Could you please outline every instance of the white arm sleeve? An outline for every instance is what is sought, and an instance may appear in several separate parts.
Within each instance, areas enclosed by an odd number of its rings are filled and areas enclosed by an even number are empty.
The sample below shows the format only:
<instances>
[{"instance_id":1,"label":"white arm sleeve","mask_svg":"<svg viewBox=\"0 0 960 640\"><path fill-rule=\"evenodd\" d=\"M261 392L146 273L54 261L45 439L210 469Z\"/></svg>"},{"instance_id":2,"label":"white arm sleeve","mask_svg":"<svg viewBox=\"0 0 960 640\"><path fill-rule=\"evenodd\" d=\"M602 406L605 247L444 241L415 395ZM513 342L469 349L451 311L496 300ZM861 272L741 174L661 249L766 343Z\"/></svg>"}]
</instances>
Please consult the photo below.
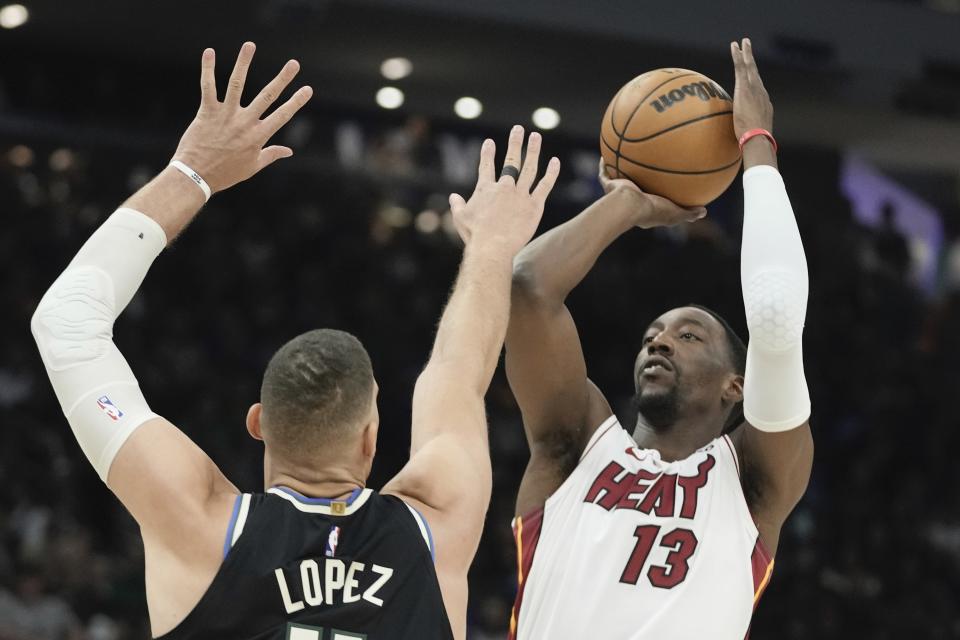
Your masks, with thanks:
<instances>
[{"instance_id":1,"label":"white arm sleeve","mask_svg":"<svg viewBox=\"0 0 960 640\"><path fill-rule=\"evenodd\" d=\"M810 417L811 405L803 368L802 337L809 288L806 260L798 228L782 178L774 166L760 165L748 169L743 176L745 205L741 259L741 277L749 338L744 387L744 416L751 425L761 430L773 432L788 430L799 426Z\"/></svg>"},{"instance_id":2,"label":"white arm sleeve","mask_svg":"<svg viewBox=\"0 0 960 640\"><path fill-rule=\"evenodd\" d=\"M63 411L82 449L104 482L116 453L135 429L156 415L151 412L127 363L113 342L113 324L139 287L153 261L166 245L166 234L156 222L142 213L129 209L119 209L92 235L42 298L32 318L31 328L49 377Z\"/></svg>"}]
</instances>

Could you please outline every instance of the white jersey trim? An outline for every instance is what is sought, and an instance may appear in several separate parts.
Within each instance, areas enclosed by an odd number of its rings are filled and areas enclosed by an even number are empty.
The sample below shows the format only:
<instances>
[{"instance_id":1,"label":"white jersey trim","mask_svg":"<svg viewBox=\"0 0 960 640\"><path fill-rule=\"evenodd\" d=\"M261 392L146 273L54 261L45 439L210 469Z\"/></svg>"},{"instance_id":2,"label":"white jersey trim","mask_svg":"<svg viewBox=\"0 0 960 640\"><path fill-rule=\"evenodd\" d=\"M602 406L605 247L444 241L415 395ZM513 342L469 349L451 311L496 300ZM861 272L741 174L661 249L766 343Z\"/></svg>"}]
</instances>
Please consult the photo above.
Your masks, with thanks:
<instances>
[{"instance_id":1,"label":"white jersey trim","mask_svg":"<svg viewBox=\"0 0 960 640\"><path fill-rule=\"evenodd\" d=\"M237 519L233 532L230 545L232 549L240 537L244 529L249 512L252 495L250 494L243 494Z\"/></svg>"},{"instance_id":2,"label":"white jersey trim","mask_svg":"<svg viewBox=\"0 0 960 640\"><path fill-rule=\"evenodd\" d=\"M743 485L743 477L739 459L735 446L731 438L725 434L719 439L724 441L734 462L740 491L746 516L747 516L746 523L748 527L748 532L759 539L760 535L756 520L751 512L745 491Z\"/></svg>"},{"instance_id":3,"label":"white jersey trim","mask_svg":"<svg viewBox=\"0 0 960 640\"><path fill-rule=\"evenodd\" d=\"M435 561L435 551L431 532L426 520L419 511L405 502L403 503L408 509L415 520L426 545L431 554L431 556Z\"/></svg>"},{"instance_id":4,"label":"white jersey trim","mask_svg":"<svg viewBox=\"0 0 960 640\"><path fill-rule=\"evenodd\" d=\"M615 415L611 415L598 426L585 447L583 452L575 468L554 491L545 500L542 509L545 511L552 502L565 491L570 484L575 482L576 469L580 467L593 448L613 429L623 429ZM535 510L524 514L516 514L522 518L528 516L536 510Z\"/></svg>"},{"instance_id":5,"label":"white jersey trim","mask_svg":"<svg viewBox=\"0 0 960 640\"><path fill-rule=\"evenodd\" d=\"M582 462L589 452L610 428L615 425L620 426L616 416L615 415L611 415L596 428L590 439L584 449L579 459Z\"/></svg>"},{"instance_id":6,"label":"white jersey trim","mask_svg":"<svg viewBox=\"0 0 960 640\"><path fill-rule=\"evenodd\" d=\"M723 434L722 439L726 440L727 445L728 445L734 460L738 474L742 474L742 471L738 455L736 451L736 448L732 440L729 435Z\"/></svg>"},{"instance_id":7,"label":"white jersey trim","mask_svg":"<svg viewBox=\"0 0 960 640\"><path fill-rule=\"evenodd\" d=\"M301 512L335 516L346 516L351 515L361 508L372 495L372 489L363 489L350 501L326 499L307 499L317 501L317 503L303 502L293 495L278 487L272 487L266 492L282 498L290 503Z\"/></svg>"}]
</instances>

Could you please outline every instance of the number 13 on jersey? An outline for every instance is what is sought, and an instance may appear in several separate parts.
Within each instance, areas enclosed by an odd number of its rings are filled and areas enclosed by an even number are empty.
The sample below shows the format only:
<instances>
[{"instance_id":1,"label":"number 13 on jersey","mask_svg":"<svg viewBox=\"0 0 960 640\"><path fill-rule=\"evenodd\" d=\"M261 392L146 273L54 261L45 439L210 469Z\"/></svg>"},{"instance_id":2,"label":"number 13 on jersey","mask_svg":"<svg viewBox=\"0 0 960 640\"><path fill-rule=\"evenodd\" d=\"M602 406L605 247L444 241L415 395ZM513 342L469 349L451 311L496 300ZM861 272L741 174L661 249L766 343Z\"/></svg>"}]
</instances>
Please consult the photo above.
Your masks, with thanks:
<instances>
[{"instance_id":1,"label":"number 13 on jersey","mask_svg":"<svg viewBox=\"0 0 960 640\"><path fill-rule=\"evenodd\" d=\"M665 566L651 564L646 572L647 578L652 585L659 588L670 589L684 581L689 569L689 560L696 549L698 541L692 530L681 528L676 528L661 537L659 546L670 550L665 561ZM621 583L636 585L642 573L662 527L654 525L642 525L635 528L634 535L637 541L620 578Z\"/></svg>"}]
</instances>

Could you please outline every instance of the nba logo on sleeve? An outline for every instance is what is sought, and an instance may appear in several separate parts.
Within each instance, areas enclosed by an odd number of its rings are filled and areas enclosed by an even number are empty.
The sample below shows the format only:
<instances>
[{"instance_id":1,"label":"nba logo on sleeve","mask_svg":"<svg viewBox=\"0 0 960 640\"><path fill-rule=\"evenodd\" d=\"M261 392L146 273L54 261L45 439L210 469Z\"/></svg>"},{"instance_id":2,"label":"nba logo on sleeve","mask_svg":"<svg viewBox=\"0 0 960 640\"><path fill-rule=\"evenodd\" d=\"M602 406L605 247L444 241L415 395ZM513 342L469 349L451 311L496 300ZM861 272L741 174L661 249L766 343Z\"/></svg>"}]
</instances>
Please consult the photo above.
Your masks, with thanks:
<instances>
[{"instance_id":1,"label":"nba logo on sleeve","mask_svg":"<svg viewBox=\"0 0 960 640\"><path fill-rule=\"evenodd\" d=\"M325 553L325 557L334 557L339 542L340 528L339 526L332 526L329 533Z\"/></svg>"},{"instance_id":2,"label":"nba logo on sleeve","mask_svg":"<svg viewBox=\"0 0 960 640\"><path fill-rule=\"evenodd\" d=\"M116 406L112 402L106 395L97 398L97 406L114 421L116 421L124 415L122 411Z\"/></svg>"}]
</instances>

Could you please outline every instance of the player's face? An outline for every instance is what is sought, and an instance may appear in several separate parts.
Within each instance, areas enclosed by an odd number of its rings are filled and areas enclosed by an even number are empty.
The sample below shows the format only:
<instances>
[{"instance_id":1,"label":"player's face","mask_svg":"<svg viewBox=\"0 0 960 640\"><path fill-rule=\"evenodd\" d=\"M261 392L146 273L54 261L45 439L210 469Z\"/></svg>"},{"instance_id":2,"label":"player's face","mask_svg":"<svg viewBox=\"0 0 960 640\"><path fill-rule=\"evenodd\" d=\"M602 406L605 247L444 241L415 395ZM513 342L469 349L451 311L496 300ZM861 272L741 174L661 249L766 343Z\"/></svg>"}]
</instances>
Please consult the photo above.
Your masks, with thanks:
<instances>
[{"instance_id":1,"label":"player's face","mask_svg":"<svg viewBox=\"0 0 960 640\"><path fill-rule=\"evenodd\" d=\"M673 396L680 400L711 388L721 381L729 366L726 355L726 337L722 326L710 314L693 307L681 307L664 313L648 326L643 335L641 350L635 362L634 377L638 399Z\"/></svg>"}]
</instances>

